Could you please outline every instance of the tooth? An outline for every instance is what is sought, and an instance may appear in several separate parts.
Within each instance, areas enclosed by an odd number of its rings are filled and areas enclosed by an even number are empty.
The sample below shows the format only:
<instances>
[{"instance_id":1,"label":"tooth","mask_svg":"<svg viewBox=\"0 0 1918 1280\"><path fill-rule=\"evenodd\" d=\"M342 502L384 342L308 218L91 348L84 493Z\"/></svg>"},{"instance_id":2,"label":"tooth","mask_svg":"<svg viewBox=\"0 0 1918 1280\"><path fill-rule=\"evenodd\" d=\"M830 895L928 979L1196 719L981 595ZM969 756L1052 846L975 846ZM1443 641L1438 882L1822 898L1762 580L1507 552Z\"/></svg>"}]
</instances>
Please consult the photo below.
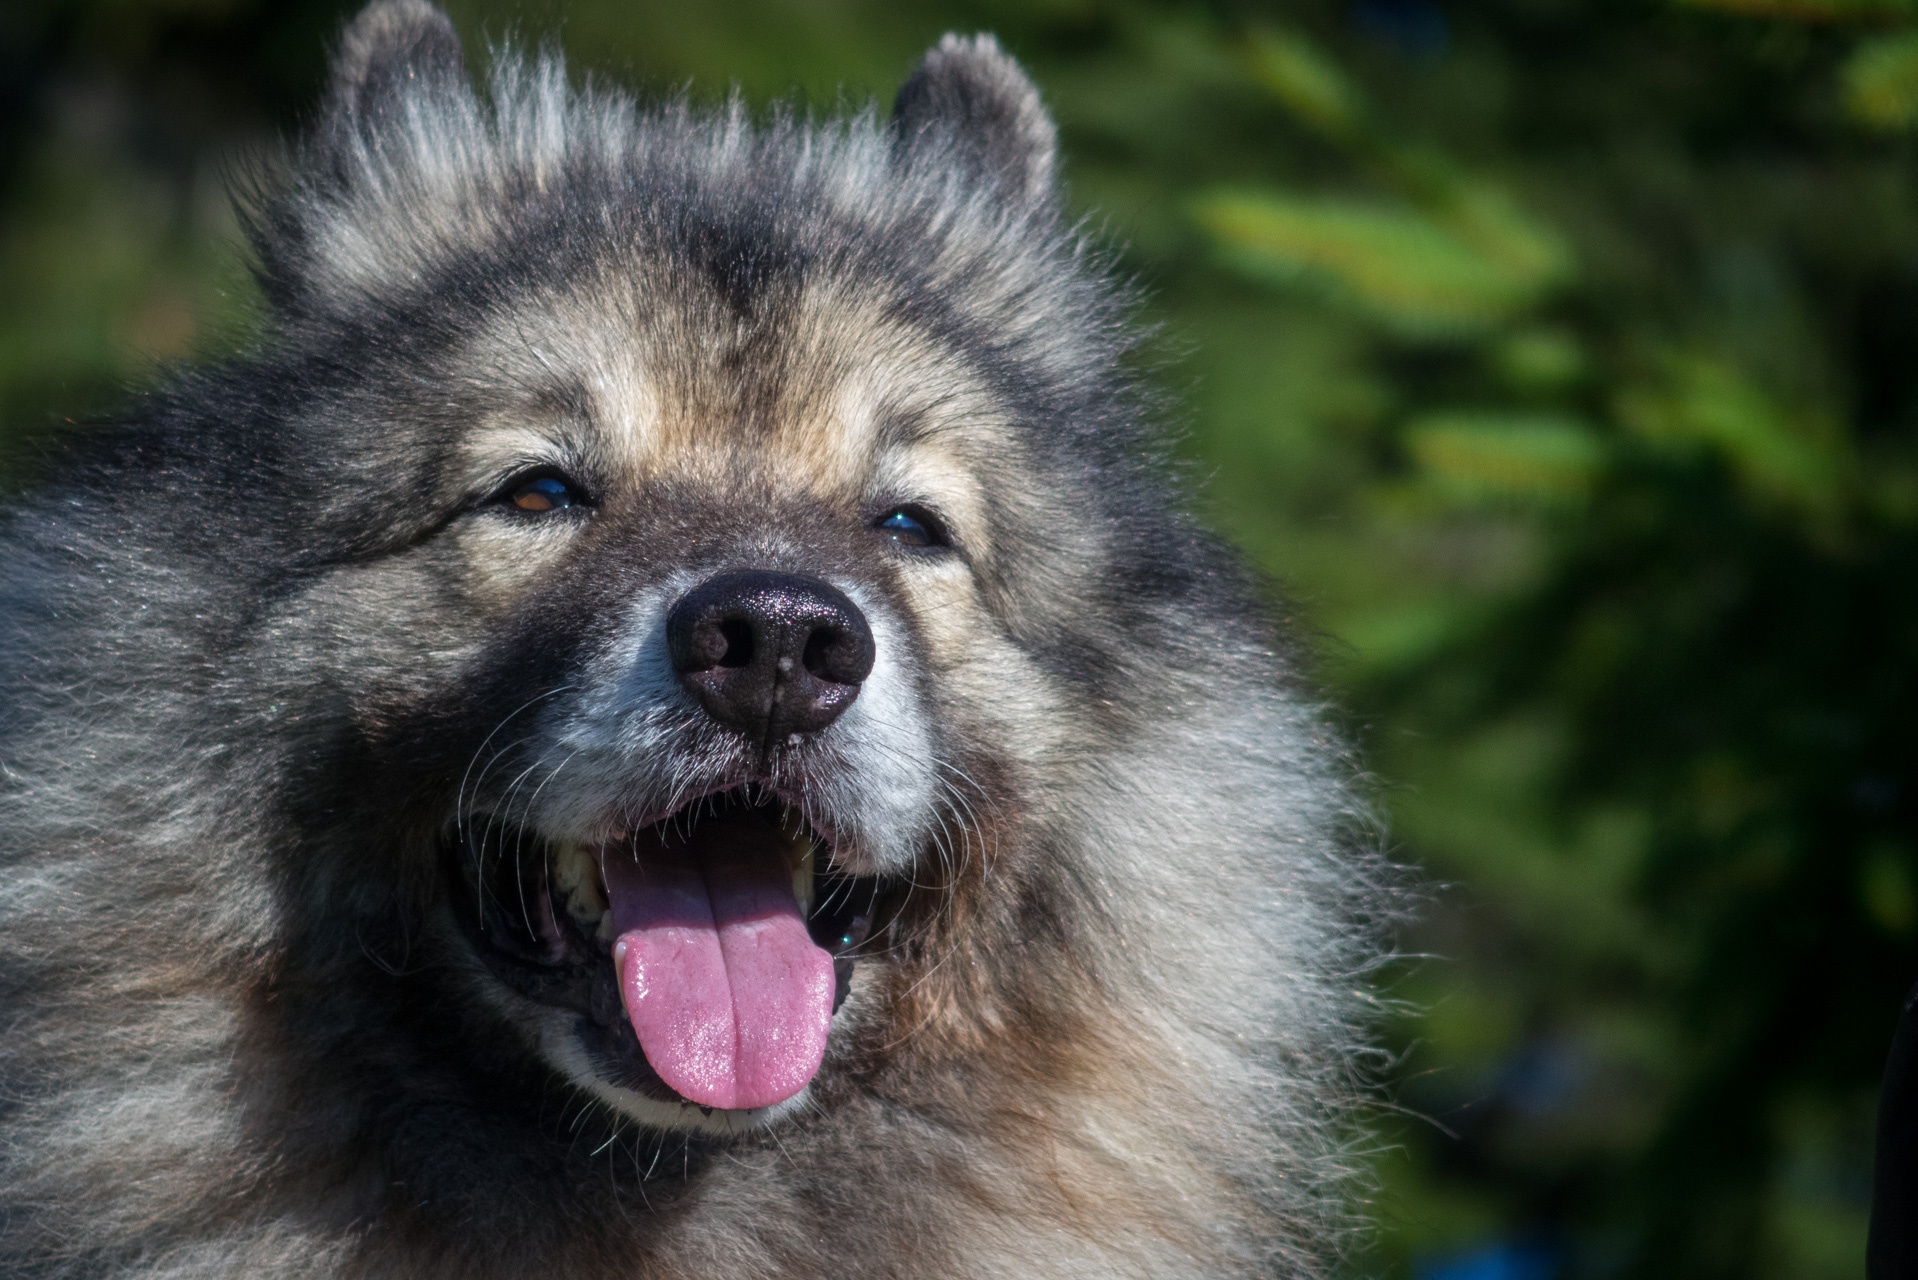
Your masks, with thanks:
<instances>
[{"instance_id":1,"label":"tooth","mask_svg":"<svg viewBox=\"0 0 1918 1280\"><path fill-rule=\"evenodd\" d=\"M814 854L813 841L801 812L796 807L780 802L778 829L786 844L786 858L792 870L794 894L803 915L809 915L814 895Z\"/></svg>"},{"instance_id":2,"label":"tooth","mask_svg":"<svg viewBox=\"0 0 1918 1280\"><path fill-rule=\"evenodd\" d=\"M556 887L569 896L587 877L592 868L590 854L579 844L569 841L559 841L553 845L553 879Z\"/></svg>"},{"instance_id":3,"label":"tooth","mask_svg":"<svg viewBox=\"0 0 1918 1280\"><path fill-rule=\"evenodd\" d=\"M779 830L787 843L787 859L792 869L794 894L803 916L809 915L815 897L815 844L800 810L782 802L780 808Z\"/></svg>"},{"instance_id":4,"label":"tooth","mask_svg":"<svg viewBox=\"0 0 1918 1280\"><path fill-rule=\"evenodd\" d=\"M609 942L611 923L608 907L600 886L600 873L593 855L581 845L569 840L555 844L553 881L563 897L568 914Z\"/></svg>"},{"instance_id":5,"label":"tooth","mask_svg":"<svg viewBox=\"0 0 1918 1280\"><path fill-rule=\"evenodd\" d=\"M792 867L793 889L802 917L810 915L815 895L815 876L816 852L813 840L805 834L799 834L789 846L788 857Z\"/></svg>"}]
</instances>

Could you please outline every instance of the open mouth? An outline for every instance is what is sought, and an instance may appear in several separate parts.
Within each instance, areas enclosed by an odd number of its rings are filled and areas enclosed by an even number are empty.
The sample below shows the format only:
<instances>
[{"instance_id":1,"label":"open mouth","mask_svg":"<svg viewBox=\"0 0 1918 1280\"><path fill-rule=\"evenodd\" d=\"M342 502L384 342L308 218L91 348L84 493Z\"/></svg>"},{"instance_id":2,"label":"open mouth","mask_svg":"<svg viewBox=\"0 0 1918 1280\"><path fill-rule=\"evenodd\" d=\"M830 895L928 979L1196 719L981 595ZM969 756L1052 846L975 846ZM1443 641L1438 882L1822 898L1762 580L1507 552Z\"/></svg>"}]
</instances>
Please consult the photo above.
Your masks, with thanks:
<instances>
[{"instance_id":1,"label":"open mouth","mask_svg":"<svg viewBox=\"0 0 1918 1280\"><path fill-rule=\"evenodd\" d=\"M595 846L544 840L526 828L480 821L448 842L470 905L458 913L494 975L528 999L578 1014L575 1034L600 1079L662 1102L682 1101L713 1109L742 1110L777 1105L802 1091L820 1068L832 1016L848 993L853 968L882 903L881 882L835 871L831 846L791 804L749 786L701 798L663 819Z\"/></svg>"}]
</instances>

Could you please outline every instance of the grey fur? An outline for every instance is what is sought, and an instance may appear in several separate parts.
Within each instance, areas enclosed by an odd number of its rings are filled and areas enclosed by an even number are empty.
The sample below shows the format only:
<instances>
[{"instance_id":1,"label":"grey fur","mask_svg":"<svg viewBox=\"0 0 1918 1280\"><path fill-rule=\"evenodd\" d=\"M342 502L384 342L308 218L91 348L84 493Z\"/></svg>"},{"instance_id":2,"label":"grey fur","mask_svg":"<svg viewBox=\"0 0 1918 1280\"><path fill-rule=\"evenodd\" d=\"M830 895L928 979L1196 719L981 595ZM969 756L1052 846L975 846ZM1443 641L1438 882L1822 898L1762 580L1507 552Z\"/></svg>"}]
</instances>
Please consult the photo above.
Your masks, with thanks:
<instances>
[{"instance_id":1,"label":"grey fur","mask_svg":"<svg viewBox=\"0 0 1918 1280\"><path fill-rule=\"evenodd\" d=\"M1152 443L1150 406L1126 370L1128 301L1057 207L1053 130L1028 79L989 39L946 38L909 82L895 115L813 123L570 90L558 61L498 55L487 96L469 89L449 24L423 0L381 0L345 34L324 118L250 216L272 318L254 347L225 363L179 373L125 424L78 440L8 515L0 580L0 1000L0 1277L1324 1276L1349 1225L1346 1131L1365 1031L1380 870L1350 849L1355 813L1338 747L1229 556L1191 526ZM900 905L835 1020L826 1064L810 1091L772 1117L656 1112L596 1076L566 1020L504 986L477 957L440 851L474 840L482 882L525 842L577 837L751 775L791 788ZM692 716L659 665L659 619L685 585L735 564L794 568L837 583L872 617L882 664L844 721L759 763ZM561 466L597 495L589 515L518 524L490 497L516 469ZM933 503L952 523L950 551L909 553L872 534L873 512L901 500Z\"/></svg>"}]
</instances>

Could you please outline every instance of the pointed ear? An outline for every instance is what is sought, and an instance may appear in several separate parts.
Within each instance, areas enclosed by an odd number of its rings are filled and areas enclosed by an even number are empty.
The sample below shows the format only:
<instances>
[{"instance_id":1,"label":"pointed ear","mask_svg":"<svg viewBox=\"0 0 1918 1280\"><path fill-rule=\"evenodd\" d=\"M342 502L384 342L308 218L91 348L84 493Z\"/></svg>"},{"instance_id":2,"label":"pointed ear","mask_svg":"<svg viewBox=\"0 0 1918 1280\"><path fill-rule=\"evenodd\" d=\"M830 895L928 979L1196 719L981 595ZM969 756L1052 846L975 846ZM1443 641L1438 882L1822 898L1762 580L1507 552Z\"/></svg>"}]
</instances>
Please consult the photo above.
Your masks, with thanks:
<instances>
[{"instance_id":1,"label":"pointed ear","mask_svg":"<svg viewBox=\"0 0 1918 1280\"><path fill-rule=\"evenodd\" d=\"M334 109L354 116L377 115L382 105L422 81L434 83L463 78L463 56L458 36L447 15L426 0L374 0L347 26L331 69L329 98Z\"/></svg>"},{"instance_id":2,"label":"pointed ear","mask_svg":"<svg viewBox=\"0 0 1918 1280\"><path fill-rule=\"evenodd\" d=\"M894 160L902 165L927 152L941 152L958 158L978 176L996 184L1004 196L1020 204L1035 204L1052 199L1058 134L1031 80L990 34L966 38L950 33L929 51L896 96L892 119Z\"/></svg>"}]
</instances>

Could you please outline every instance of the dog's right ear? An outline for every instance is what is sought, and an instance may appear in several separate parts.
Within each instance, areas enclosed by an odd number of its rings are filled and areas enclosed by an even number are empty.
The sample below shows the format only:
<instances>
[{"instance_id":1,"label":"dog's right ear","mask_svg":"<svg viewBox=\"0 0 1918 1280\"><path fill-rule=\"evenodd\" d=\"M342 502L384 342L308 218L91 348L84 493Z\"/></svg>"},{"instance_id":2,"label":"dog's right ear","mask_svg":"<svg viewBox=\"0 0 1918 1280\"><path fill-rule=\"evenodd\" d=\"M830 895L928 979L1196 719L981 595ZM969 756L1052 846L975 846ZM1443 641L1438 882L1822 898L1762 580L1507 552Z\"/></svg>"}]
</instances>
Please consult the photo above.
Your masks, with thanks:
<instances>
[{"instance_id":1,"label":"dog's right ear","mask_svg":"<svg viewBox=\"0 0 1918 1280\"><path fill-rule=\"evenodd\" d=\"M271 180L242 197L241 211L259 259L258 278L270 301L284 310L309 308L367 281L401 279L419 268L422 252L421 219L458 197L444 158L473 143L477 114L458 35L446 15L427 0L375 0L346 25L331 63L329 83L319 116L293 149L284 181Z\"/></svg>"},{"instance_id":2,"label":"dog's right ear","mask_svg":"<svg viewBox=\"0 0 1918 1280\"><path fill-rule=\"evenodd\" d=\"M464 83L464 66L460 40L448 16L426 0L375 0L347 26L332 65L328 98L329 114L348 119L378 118L389 105L411 92L437 87L447 82Z\"/></svg>"}]
</instances>

